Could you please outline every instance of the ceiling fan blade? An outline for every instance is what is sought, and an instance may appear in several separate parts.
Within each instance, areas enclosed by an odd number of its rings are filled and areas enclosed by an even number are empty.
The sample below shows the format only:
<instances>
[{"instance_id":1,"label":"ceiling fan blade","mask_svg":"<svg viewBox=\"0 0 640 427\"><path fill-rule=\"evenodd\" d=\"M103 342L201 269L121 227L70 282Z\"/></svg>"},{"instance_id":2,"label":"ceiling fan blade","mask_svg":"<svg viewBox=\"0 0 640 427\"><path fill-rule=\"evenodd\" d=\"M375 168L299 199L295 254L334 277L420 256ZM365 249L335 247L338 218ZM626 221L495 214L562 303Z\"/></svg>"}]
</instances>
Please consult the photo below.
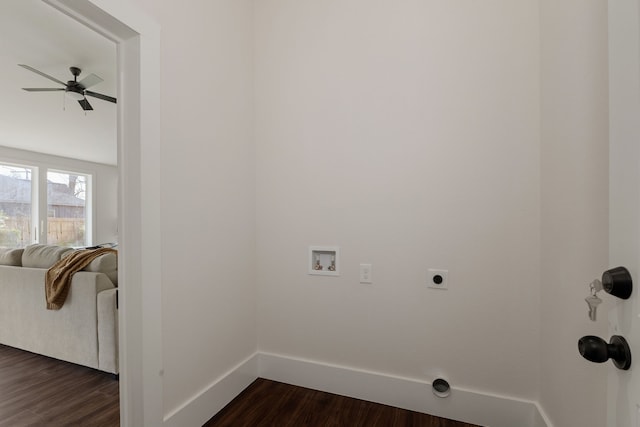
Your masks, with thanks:
<instances>
[{"instance_id":1,"label":"ceiling fan blade","mask_svg":"<svg viewBox=\"0 0 640 427\"><path fill-rule=\"evenodd\" d=\"M103 81L103 79L98 76L94 74L90 74L77 83L81 85L86 89L95 85Z\"/></svg>"},{"instance_id":2,"label":"ceiling fan blade","mask_svg":"<svg viewBox=\"0 0 640 427\"><path fill-rule=\"evenodd\" d=\"M114 103L118 102L117 101L116 98L98 93L86 90L85 93L86 96L90 96L107 101Z\"/></svg>"},{"instance_id":3,"label":"ceiling fan blade","mask_svg":"<svg viewBox=\"0 0 640 427\"><path fill-rule=\"evenodd\" d=\"M79 100L78 101L81 106L83 110L87 111L89 110L93 110L93 109L89 102L85 99Z\"/></svg>"},{"instance_id":4,"label":"ceiling fan blade","mask_svg":"<svg viewBox=\"0 0 640 427\"><path fill-rule=\"evenodd\" d=\"M63 91L66 89L64 88L22 88L23 90L31 92L35 92L54 91Z\"/></svg>"},{"instance_id":5,"label":"ceiling fan blade","mask_svg":"<svg viewBox=\"0 0 640 427\"><path fill-rule=\"evenodd\" d=\"M66 83L59 80L40 71L34 68L27 65L21 64L17 64L20 66L26 69L42 76L48 79L60 84L66 87Z\"/></svg>"}]
</instances>

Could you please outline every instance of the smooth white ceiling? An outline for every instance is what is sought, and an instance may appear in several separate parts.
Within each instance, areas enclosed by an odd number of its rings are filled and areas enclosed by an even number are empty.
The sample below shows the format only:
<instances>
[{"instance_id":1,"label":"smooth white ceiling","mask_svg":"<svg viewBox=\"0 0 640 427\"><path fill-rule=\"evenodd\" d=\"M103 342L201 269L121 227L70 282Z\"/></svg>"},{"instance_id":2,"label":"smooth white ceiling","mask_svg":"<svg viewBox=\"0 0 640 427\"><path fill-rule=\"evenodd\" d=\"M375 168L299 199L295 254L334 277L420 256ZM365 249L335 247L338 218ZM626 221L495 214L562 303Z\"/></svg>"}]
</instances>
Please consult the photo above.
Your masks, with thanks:
<instances>
[{"instance_id":1,"label":"smooth white ceiling","mask_svg":"<svg viewBox=\"0 0 640 427\"><path fill-rule=\"evenodd\" d=\"M93 73L105 80L89 89L93 91L115 97L117 82L116 47L114 43L39 0L1 0L0 5L0 145L106 164L115 165L117 161L116 126L116 104L87 96L94 110L85 113L77 102L64 97L64 92L25 92L22 87L52 88L61 86L16 64L26 64L62 81L73 80L69 67L76 66L83 69L79 79Z\"/></svg>"}]
</instances>

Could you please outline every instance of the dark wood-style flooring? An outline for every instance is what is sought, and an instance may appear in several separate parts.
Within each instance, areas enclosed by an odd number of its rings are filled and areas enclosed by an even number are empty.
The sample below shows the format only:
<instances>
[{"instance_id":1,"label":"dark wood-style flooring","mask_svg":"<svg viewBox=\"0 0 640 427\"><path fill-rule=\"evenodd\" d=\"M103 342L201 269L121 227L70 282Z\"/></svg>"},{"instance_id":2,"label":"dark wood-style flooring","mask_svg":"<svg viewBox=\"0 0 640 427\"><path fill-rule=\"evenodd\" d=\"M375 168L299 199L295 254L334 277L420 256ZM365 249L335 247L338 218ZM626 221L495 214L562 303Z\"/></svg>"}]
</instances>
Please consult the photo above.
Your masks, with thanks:
<instances>
[{"instance_id":1,"label":"dark wood-style flooring","mask_svg":"<svg viewBox=\"0 0 640 427\"><path fill-rule=\"evenodd\" d=\"M477 427L471 424L448 420L416 412L323 392L259 378L215 416L206 423L203 427L323 427Z\"/></svg>"},{"instance_id":2,"label":"dark wood-style flooring","mask_svg":"<svg viewBox=\"0 0 640 427\"><path fill-rule=\"evenodd\" d=\"M53 359L6 346L0 344L0 427L46 426L51 427L76 426L99 427L108 427L119 426L119 390L118 381L113 375L74 364Z\"/></svg>"},{"instance_id":3,"label":"dark wood-style flooring","mask_svg":"<svg viewBox=\"0 0 640 427\"><path fill-rule=\"evenodd\" d=\"M79 426L86 427L110 427L119 426L119 384L113 375L70 363L0 345L0 427L46 426L51 427ZM479 427L466 423L448 420L424 414L259 378L222 410L206 423L204 427L433 427Z\"/></svg>"}]
</instances>

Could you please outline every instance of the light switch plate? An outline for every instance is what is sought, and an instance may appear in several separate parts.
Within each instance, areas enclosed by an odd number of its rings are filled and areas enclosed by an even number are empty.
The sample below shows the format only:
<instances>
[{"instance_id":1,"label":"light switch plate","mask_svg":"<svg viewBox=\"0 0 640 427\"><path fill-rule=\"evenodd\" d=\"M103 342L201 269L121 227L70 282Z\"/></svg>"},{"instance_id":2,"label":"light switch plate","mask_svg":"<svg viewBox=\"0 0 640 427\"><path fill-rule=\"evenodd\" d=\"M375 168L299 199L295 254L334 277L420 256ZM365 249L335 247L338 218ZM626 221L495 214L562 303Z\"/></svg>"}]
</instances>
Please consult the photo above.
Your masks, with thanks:
<instances>
[{"instance_id":1,"label":"light switch plate","mask_svg":"<svg viewBox=\"0 0 640 427\"><path fill-rule=\"evenodd\" d=\"M360 283L364 283L368 284L372 283L372 264L360 264Z\"/></svg>"}]
</instances>

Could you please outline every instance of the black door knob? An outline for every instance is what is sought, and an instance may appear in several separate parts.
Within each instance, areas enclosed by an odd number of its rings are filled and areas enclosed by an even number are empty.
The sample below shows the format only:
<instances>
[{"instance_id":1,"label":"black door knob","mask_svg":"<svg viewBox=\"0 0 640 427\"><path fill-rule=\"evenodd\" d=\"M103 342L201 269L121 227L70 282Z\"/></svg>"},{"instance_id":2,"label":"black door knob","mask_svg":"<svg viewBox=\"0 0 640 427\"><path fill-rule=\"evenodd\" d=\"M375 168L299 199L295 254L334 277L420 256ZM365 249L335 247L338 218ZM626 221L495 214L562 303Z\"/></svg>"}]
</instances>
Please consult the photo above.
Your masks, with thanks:
<instances>
[{"instance_id":1,"label":"black door knob","mask_svg":"<svg viewBox=\"0 0 640 427\"><path fill-rule=\"evenodd\" d=\"M613 335L608 345L603 339L596 336L585 336L580 339L578 343L578 348L581 356L590 361L597 363L603 363L611 359L616 367L623 370L628 370L631 365L631 354L629 346L627 342L622 336Z\"/></svg>"}]
</instances>

